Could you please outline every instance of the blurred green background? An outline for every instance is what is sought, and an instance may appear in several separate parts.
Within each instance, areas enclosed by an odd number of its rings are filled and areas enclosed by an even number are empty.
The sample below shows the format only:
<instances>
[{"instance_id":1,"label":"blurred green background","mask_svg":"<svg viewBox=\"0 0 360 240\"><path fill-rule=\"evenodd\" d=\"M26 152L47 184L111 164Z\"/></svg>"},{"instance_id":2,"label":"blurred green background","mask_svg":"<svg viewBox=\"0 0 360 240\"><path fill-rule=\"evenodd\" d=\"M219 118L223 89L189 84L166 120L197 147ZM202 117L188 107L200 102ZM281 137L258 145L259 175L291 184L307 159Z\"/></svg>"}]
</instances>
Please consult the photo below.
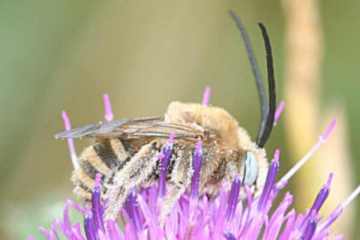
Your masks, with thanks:
<instances>
[{"instance_id":1,"label":"blurred green background","mask_svg":"<svg viewBox=\"0 0 360 240\"><path fill-rule=\"evenodd\" d=\"M116 118L156 115L163 114L169 102L175 100L194 102L201 101L202 91L207 84L213 88L212 104L223 107L233 114L249 131L251 135L255 135L259 117L258 102L255 86L239 34L227 13L228 9L234 9L242 18L251 36L259 63L265 67L262 40L256 24L260 20L267 25L272 39L278 85L279 99L283 98L287 79L284 79L286 50L285 45L286 20L282 1L204 1L164 1L135 1L113 0L104 1L2 0L0 4L0 124L1 128L0 149L0 187L2 194L0 201L0 239L24 239L29 233L38 237L37 226L48 226L53 219L60 216L64 200L73 196L71 192L72 186L69 180L72 169L65 142L54 139L53 134L62 130L61 111L67 110L75 127L103 119L102 93L110 93ZM360 41L360 2L355 0L329 0L317 2L323 35L323 59L321 67L320 109L324 110L330 105L337 105L345 115L346 135L346 144L351 161L351 172L339 173L349 175L352 182L347 182L351 189L360 182L360 149L357 145L360 141L359 82L358 78L360 49L358 45ZM295 156L289 149L293 149L286 137L286 125L283 121L276 129L267 148L270 152L278 145L284 150L282 164L283 171L287 169ZM325 115L319 114L319 122L323 125L327 119ZM86 144L86 140L77 143L78 152ZM355 223L360 220L359 210L356 219L350 221ZM360 207L358 199L351 205ZM322 159L324 166L328 160ZM323 130L319 127L317 135ZM332 169L337 174L336 166Z\"/></svg>"}]
</instances>

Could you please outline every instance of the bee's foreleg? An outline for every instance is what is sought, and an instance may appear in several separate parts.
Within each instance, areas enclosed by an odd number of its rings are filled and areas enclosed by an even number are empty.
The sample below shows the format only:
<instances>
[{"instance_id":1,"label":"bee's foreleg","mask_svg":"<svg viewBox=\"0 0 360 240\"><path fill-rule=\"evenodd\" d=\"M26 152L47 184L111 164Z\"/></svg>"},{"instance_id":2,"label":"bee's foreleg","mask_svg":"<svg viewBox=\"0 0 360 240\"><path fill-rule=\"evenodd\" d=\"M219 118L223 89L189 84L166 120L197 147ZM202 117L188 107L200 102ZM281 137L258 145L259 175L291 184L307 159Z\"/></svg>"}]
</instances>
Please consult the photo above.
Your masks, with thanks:
<instances>
[{"instance_id":1,"label":"bee's foreleg","mask_svg":"<svg viewBox=\"0 0 360 240\"><path fill-rule=\"evenodd\" d=\"M108 190L105 197L108 201L108 206L105 212L105 219L114 219L116 218L128 195L132 188L140 185L153 173L157 163L159 150L156 142L152 142L148 144L143 146L125 165L121 170L114 175L113 182L112 186Z\"/></svg>"},{"instance_id":2,"label":"bee's foreleg","mask_svg":"<svg viewBox=\"0 0 360 240\"><path fill-rule=\"evenodd\" d=\"M160 222L162 225L165 219L171 211L175 203L185 191L187 187L191 184L191 179L193 174L192 163L192 152L192 151L179 153L179 156L175 160L174 167L171 173L170 178L166 184L167 188L166 194L164 198L161 202Z\"/></svg>"}]
</instances>

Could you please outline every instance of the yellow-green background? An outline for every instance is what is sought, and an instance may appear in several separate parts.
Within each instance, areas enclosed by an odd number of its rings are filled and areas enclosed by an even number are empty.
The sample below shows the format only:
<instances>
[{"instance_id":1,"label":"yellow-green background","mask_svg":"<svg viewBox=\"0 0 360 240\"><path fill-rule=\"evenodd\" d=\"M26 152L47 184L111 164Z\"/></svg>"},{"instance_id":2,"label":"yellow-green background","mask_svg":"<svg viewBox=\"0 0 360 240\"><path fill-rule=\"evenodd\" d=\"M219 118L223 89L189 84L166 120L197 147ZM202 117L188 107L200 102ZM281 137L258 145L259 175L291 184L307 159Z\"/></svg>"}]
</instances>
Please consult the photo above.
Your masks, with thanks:
<instances>
[{"instance_id":1,"label":"yellow-green background","mask_svg":"<svg viewBox=\"0 0 360 240\"><path fill-rule=\"evenodd\" d=\"M264 57L262 41L256 23L261 20L268 26L273 44L279 96L284 97L285 26L284 9L281 1L230 1L224 0L180 1L110 0L106 1L34 0L30 1L10 0L0 0L0 80L0 239L23 239L29 234L37 235L38 226L48 226L52 219L60 217L64 199L72 197L70 180L71 166L65 142L54 140L53 134L62 130L61 111L67 110L75 127L103 119L102 93L110 93L116 118L156 115L162 114L170 101L176 100L196 102L201 101L202 90L207 84L213 88L212 104L224 107L238 119L241 125L246 127L253 137L256 131L259 115L255 86L239 34L227 13L228 9L234 9L243 19L251 36L260 63L264 66ZM353 186L359 183L360 133L359 89L360 41L360 2L355 0L327 0L318 2L324 36L320 107L336 102L346 109L348 141L352 162ZM283 171L289 167L291 155L285 134L287 130L282 121L274 132L267 149L271 151L276 146L280 146L284 151L282 162ZM86 141L77 144L79 152ZM325 123L325 116L318 121ZM358 199L353 205L360 206ZM296 202L304 201L295 197ZM360 220L358 213L355 223ZM322 162L327 165L327 158Z\"/></svg>"}]
</instances>

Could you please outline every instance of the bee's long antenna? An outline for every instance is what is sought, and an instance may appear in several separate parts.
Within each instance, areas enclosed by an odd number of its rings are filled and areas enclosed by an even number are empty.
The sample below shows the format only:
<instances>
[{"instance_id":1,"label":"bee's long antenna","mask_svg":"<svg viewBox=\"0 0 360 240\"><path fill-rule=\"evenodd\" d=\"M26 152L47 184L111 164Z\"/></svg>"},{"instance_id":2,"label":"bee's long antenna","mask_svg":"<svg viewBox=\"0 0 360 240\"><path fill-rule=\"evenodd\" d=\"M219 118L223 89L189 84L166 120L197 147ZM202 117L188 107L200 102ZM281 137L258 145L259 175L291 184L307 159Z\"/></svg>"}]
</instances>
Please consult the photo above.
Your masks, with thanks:
<instances>
[{"instance_id":1,"label":"bee's long antenna","mask_svg":"<svg viewBox=\"0 0 360 240\"><path fill-rule=\"evenodd\" d=\"M231 9L229 13L236 25L240 32L247 52L247 56L250 63L251 67L256 83L259 98L261 107L260 118L261 118L257 135L256 141L258 145L263 135L264 131L269 108L268 100L266 94L265 88L259 67L255 57L254 53L249 36L239 16L235 14Z\"/></svg>"},{"instance_id":2,"label":"bee's long antenna","mask_svg":"<svg viewBox=\"0 0 360 240\"><path fill-rule=\"evenodd\" d=\"M267 141L273 128L275 111L276 111L276 92L274 70L273 62L272 51L270 40L265 27L262 23L258 23L261 30L264 41L266 53L267 67L268 83L269 99L268 101L265 91L265 87L261 75L254 53L249 37L244 26L241 21L240 17L230 10L229 12L241 34L243 40L246 48L247 54L251 67L256 83L257 88L261 107L261 119L259 129L257 135L256 142L259 147L263 147Z\"/></svg>"},{"instance_id":3,"label":"bee's long antenna","mask_svg":"<svg viewBox=\"0 0 360 240\"><path fill-rule=\"evenodd\" d=\"M273 128L274 121L276 108L276 88L274 70L273 58L272 53L272 49L269 37L267 31L265 27L262 23L259 23L259 27L260 27L264 42L266 54L267 70L268 85L269 99L269 105L268 112L266 118L265 127L257 143L259 147L263 147L267 141L270 135Z\"/></svg>"}]
</instances>

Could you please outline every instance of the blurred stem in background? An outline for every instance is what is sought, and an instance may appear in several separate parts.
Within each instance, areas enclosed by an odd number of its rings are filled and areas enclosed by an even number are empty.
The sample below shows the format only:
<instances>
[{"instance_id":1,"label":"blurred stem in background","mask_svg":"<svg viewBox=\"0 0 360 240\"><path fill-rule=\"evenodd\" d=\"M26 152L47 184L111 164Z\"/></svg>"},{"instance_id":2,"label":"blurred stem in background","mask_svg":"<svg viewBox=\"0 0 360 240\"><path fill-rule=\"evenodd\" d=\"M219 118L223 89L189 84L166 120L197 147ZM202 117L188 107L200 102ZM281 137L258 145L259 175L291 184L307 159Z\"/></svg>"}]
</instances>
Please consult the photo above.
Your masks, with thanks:
<instances>
[{"instance_id":1,"label":"blurred stem in background","mask_svg":"<svg viewBox=\"0 0 360 240\"><path fill-rule=\"evenodd\" d=\"M295 161L306 152L315 141L322 126L319 121L326 122L328 115L321 114L320 107L321 68L323 55L323 46L322 31L317 0L283 0L283 6L286 19L286 50L284 88L287 106L286 113L286 133L291 159ZM317 188L330 172L335 172L334 186L324 213L329 214L329 210L333 209L352 189L352 176L350 166L350 155L347 142L346 119L343 110L336 111L332 106L330 112L338 118L338 128L326 147L322 148L319 154L300 171L296 178L295 195L302 199L297 205L302 209L310 205L316 195ZM349 237L351 231L354 214L351 210L346 212L335 226L334 230L343 233ZM343 109L341 106L336 109Z\"/></svg>"}]
</instances>

